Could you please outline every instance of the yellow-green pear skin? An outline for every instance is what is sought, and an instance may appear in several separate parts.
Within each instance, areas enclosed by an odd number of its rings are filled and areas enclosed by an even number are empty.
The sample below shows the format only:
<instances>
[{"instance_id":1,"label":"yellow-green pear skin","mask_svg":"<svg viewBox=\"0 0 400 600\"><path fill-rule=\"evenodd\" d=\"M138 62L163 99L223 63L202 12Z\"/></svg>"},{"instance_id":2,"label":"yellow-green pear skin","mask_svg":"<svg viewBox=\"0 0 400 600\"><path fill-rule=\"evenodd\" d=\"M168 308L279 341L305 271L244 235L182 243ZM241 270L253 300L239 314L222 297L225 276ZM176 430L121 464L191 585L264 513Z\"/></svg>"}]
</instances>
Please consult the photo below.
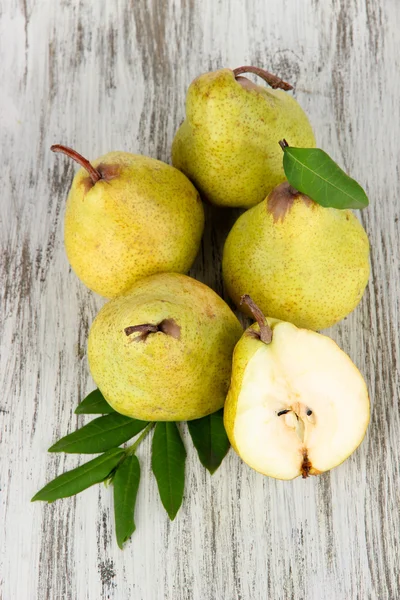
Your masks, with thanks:
<instances>
[{"instance_id":1,"label":"yellow-green pear skin","mask_svg":"<svg viewBox=\"0 0 400 600\"><path fill-rule=\"evenodd\" d=\"M237 408L237 399L241 390L244 373L248 364L256 352L260 349L260 345L263 345L259 338L260 329L258 323L254 323L244 331L242 336L234 348L231 381L227 397L224 406L224 425L228 435L231 444L235 451L239 454L236 444L234 434L233 435ZM280 321L269 317L266 322L271 329ZM254 318L250 310L249 312L252 318ZM243 305L240 306L247 306L247 304Z\"/></svg>"},{"instance_id":2,"label":"yellow-green pear skin","mask_svg":"<svg viewBox=\"0 0 400 600\"><path fill-rule=\"evenodd\" d=\"M186 100L186 118L175 135L172 148L172 164L187 175L205 199L216 205L232 207L251 207L262 201L273 188L285 179L282 163L282 151L278 143L283 137L294 147L315 147L315 138L307 117L295 99L284 91L254 84L244 77L236 77L231 69L222 69L217 71L204 74L196 78L189 87Z\"/></svg>"},{"instance_id":3,"label":"yellow-green pear skin","mask_svg":"<svg viewBox=\"0 0 400 600\"><path fill-rule=\"evenodd\" d=\"M192 184L180 171L162 162L148 157L122 152L111 152L90 163L105 177L93 184L86 170L80 169L74 178L67 202L65 218L64 239L68 259L77 276L92 290L105 297L114 297L130 289L135 282L144 277L160 272L171 272L186 273L190 268L198 252L204 224L204 213L200 197Z\"/></svg>"},{"instance_id":4,"label":"yellow-green pear skin","mask_svg":"<svg viewBox=\"0 0 400 600\"><path fill-rule=\"evenodd\" d=\"M242 294L249 294L264 314L308 329L319 330L332 326L350 313L359 303L369 279L369 244L367 234L358 220L351 211L322 207L306 196L290 192L290 184L284 183L277 187L265 201L247 211L239 217L229 234L223 251L223 276L228 294L239 308ZM241 306L242 310L248 314L248 308Z\"/></svg>"},{"instance_id":5,"label":"yellow-green pear skin","mask_svg":"<svg viewBox=\"0 0 400 600\"><path fill-rule=\"evenodd\" d=\"M243 331L238 319L223 300L207 286L187 276L178 274L157 274L144 279L135 284L128 293L111 300L102 308L91 326L88 343L88 355L90 370L94 380L105 398L116 411L133 418L151 421L175 421L196 419L219 410L224 404L230 381L233 350Z\"/></svg>"},{"instance_id":6,"label":"yellow-green pear skin","mask_svg":"<svg viewBox=\"0 0 400 600\"><path fill-rule=\"evenodd\" d=\"M235 347L233 355L233 360L231 381L224 407L224 425L231 444L237 454L240 454L235 440L234 429L236 419L237 407L237 402L242 386L244 374L247 366L253 357L255 353L259 350L262 343L257 336L252 333L259 333L259 327L257 323L253 323L243 334L241 338ZM268 319L269 324L271 327L275 320Z\"/></svg>"}]
</instances>

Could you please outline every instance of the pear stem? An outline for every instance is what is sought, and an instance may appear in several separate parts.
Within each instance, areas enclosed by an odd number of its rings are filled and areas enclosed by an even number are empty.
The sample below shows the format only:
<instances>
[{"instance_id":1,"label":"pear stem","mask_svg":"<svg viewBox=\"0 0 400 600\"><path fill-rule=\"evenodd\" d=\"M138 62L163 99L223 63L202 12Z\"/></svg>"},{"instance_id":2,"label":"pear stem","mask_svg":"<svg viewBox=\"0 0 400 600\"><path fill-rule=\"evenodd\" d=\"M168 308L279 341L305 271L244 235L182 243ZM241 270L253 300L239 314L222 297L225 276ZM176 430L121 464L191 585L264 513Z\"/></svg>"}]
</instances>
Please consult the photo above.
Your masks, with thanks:
<instances>
[{"instance_id":1,"label":"pear stem","mask_svg":"<svg viewBox=\"0 0 400 600\"><path fill-rule=\"evenodd\" d=\"M128 336L136 332L140 332L144 334L154 333L158 333L159 329L157 325L147 324L140 324L142 325L130 326L124 329L125 334Z\"/></svg>"},{"instance_id":2,"label":"pear stem","mask_svg":"<svg viewBox=\"0 0 400 600\"><path fill-rule=\"evenodd\" d=\"M142 334L136 338L136 341L145 341L150 333L154 333L161 332L167 335L169 335L179 340L180 336L181 329L179 325L172 319L163 319L158 325L148 324L143 324L132 326L126 327L124 330L126 336L130 336L132 333L139 332Z\"/></svg>"},{"instance_id":3,"label":"pear stem","mask_svg":"<svg viewBox=\"0 0 400 600\"><path fill-rule=\"evenodd\" d=\"M62 153L66 155L82 166L88 173L93 183L94 184L102 178L101 173L91 165L91 163L80 154L74 150L69 147L57 144L50 147L51 151L58 153Z\"/></svg>"},{"instance_id":4,"label":"pear stem","mask_svg":"<svg viewBox=\"0 0 400 600\"><path fill-rule=\"evenodd\" d=\"M274 89L281 89L287 91L293 89L293 86L267 71L263 69L257 67L251 66L243 66L233 70L235 78L244 73L252 73L260 77Z\"/></svg>"},{"instance_id":5,"label":"pear stem","mask_svg":"<svg viewBox=\"0 0 400 600\"><path fill-rule=\"evenodd\" d=\"M250 310L254 318L257 322L259 326L260 330L260 340L269 345L272 341L272 329L268 324L266 320L264 315L259 307L255 303L248 294L241 296L240 304L246 304Z\"/></svg>"}]
</instances>

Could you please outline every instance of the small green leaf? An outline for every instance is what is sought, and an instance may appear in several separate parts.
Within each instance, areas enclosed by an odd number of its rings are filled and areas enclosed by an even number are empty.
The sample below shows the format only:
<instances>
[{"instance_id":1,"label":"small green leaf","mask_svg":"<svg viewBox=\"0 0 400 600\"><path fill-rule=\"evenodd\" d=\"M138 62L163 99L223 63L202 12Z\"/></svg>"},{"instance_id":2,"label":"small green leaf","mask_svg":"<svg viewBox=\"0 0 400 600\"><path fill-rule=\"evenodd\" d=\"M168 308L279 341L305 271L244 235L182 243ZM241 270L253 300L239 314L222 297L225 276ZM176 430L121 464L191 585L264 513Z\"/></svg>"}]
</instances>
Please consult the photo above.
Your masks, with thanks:
<instances>
[{"instance_id":1,"label":"small green leaf","mask_svg":"<svg viewBox=\"0 0 400 600\"><path fill-rule=\"evenodd\" d=\"M184 487L185 467L186 452L176 423L172 422L158 422L155 429L152 445L152 469L157 481L160 497L163 504L171 520L174 519L182 503Z\"/></svg>"},{"instance_id":2,"label":"small green leaf","mask_svg":"<svg viewBox=\"0 0 400 600\"><path fill-rule=\"evenodd\" d=\"M284 151L283 166L288 181L290 185L324 207L331 207L339 209L362 209L368 205L368 199L363 189L355 180L351 178L321 149L309 148L298 148L282 145Z\"/></svg>"},{"instance_id":3,"label":"small green leaf","mask_svg":"<svg viewBox=\"0 0 400 600\"><path fill-rule=\"evenodd\" d=\"M99 453L118 446L123 443L132 438L146 427L148 422L129 418L118 413L113 413L95 419L80 429L62 438L49 448L49 452L83 453L92 454Z\"/></svg>"},{"instance_id":4,"label":"small green leaf","mask_svg":"<svg viewBox=\"0 0 400 600\"><path fill-rule=\"evenodd\" d=\"M78 406L75 411L75 414L106 414L115 413L114 409L110 406L101 393L100 390L96 389L87 396L84 399Z\"/></svg>"},{"instance_id":5,"label":"small green leaf","mask_svg":"<svg viewBox=\"0 0 400 600\"><path fill-rule=\"evenodd\" d=\"M139 486L140 476L140 467L138 459L135 455L129 455L122 463L117 470L113 479L114 493L114 515L115 519L116 535L118 546L122 549L124 544L130 537L136 528L134 520L134 513L137 494Z\"/></svg>"},{"instance_id":6,"label":"small green leaf","mask_svg":"<svg viewBox=\"0 0 400 600\"><path fill-rule=\"evenodd\" d=\"M32 501L43 501L52 502L58 499L68 497L78 493L97 483L99 483L109 476L112 471L118 464L125 451L119 448L113 448L102 455L80 466L59 476L42 488L32 499Z\"/></svg>"},{"instance_id":7,"label":"small green leaf","mask_svg":"<svg viewBox=\"0 0 400 600\"><path fill-rule=\"evenodd\" d=\"M188 428L194 444L196 448L201 462L206 469L212 474L217 470L228 451L230 447L230 443L225 430L223 422L223 409L202 418L194 420L188 422Z\"/></svg>"}]
</instances>

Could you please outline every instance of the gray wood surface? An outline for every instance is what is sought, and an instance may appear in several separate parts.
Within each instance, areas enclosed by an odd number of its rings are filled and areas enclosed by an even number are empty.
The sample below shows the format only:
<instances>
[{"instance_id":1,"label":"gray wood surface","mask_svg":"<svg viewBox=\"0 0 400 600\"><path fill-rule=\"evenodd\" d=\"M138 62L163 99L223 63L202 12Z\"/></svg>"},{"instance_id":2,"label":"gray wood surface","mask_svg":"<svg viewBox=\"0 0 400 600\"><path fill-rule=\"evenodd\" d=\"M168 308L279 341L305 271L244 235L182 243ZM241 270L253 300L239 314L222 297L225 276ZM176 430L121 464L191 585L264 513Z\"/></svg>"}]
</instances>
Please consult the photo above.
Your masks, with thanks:
<instances>
[{"instance_id":1,"label":"gray wood surface","mask_svg":"<svg viewBox=\"0 0 400 600\"><path fill-rule=\"evenodd\" d=\"M2 0L0 4L0 147L1 178L0 243L1 256L0 371L0 600L160 600L305 600L400 599L399 358L399 272L400 20L400 3L396 0L158 0ZM232 451L212 479L200 465L186 434L188 452L186 493L183 507L173 523L169 522L158 498L155 481L149 476L149 442L141 446L142 478L137 507L137 531L122 553L114 539L111 492L97 485L77 497L47 505L28 501L43 483L83 460L78 456L49 455L46 451L52 442L86 420L72 414L79 400L93 388L86 361L87 328L104 300L85 289L70 270L63 250L62 229L66 195L75 170L70 162L49 153L51 143L67 143L91 158L118 148L169 161L173 135L184 114L185 91L191 80L202 72L224 66L233 68L243 64L263 65L295 85L295 96L310 116L319 144L367 188L372 205L360 215L371 241L372 278L359 309L328 333L348 352L367 378L373 405L371 426L362 447L342 466L318 478L287 483L267 479L246 467ZM207 208L208 220L202 251L191 273L222 294L220 267L222 243L235 214Z\"/></svg>"}]
</instances>

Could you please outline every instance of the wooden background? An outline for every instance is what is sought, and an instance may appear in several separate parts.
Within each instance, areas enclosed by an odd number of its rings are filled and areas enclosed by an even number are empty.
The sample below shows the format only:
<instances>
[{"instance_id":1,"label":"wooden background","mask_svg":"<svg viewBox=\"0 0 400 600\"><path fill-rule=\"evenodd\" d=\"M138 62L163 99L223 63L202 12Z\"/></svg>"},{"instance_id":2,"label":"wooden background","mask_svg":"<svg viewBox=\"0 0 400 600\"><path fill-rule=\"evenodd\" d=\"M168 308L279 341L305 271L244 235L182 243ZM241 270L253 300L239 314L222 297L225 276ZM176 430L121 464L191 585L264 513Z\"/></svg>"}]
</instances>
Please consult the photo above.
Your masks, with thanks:
<instances>
[{"instance_id":1,"label":"wooden background","mask_svg":"<svg viewBox=\"0 0 400 600\"><path fill-rule=\"evenodd\" d=\"M0 0L0 99L1 173L0 246L1 253L0 470L0 600L160 600L335 600L400 599L400 546L399 307L399 270L400 10L399 0L96 0ZM185 503L173 524L168 521L149 471L149 439L139 448L143 474L137 506L137 531L122 553L114 540L111 491L97 485L77 497L47 505L28 501L45 482L82 461L80 456L49 455L45 452L51 443L85 421L72 414L79 400L93 388L86 361L87 330L103 300L84 288L67 266L62 237L65 198L76 167L66 159L49 153L51 143L67 143L92 159L110 150L123 149L169 161L172 138L184 114L185 90L193 78L206 70L252 64L268 68L294 85L296 97L309 115L320 145L368 189L371 205L359 215L371 239L372 277L359 309L328 333L348 352L366 377L373 405L372 422L362 447L344 465L318 478L285 483L265 478L246 467L232 451L212 479L199 464L189 438ZM192 274L222 294L220 262L223 239L234 218L233 212L209 209L204 243Z\"/></svg>"}]
</instances>

